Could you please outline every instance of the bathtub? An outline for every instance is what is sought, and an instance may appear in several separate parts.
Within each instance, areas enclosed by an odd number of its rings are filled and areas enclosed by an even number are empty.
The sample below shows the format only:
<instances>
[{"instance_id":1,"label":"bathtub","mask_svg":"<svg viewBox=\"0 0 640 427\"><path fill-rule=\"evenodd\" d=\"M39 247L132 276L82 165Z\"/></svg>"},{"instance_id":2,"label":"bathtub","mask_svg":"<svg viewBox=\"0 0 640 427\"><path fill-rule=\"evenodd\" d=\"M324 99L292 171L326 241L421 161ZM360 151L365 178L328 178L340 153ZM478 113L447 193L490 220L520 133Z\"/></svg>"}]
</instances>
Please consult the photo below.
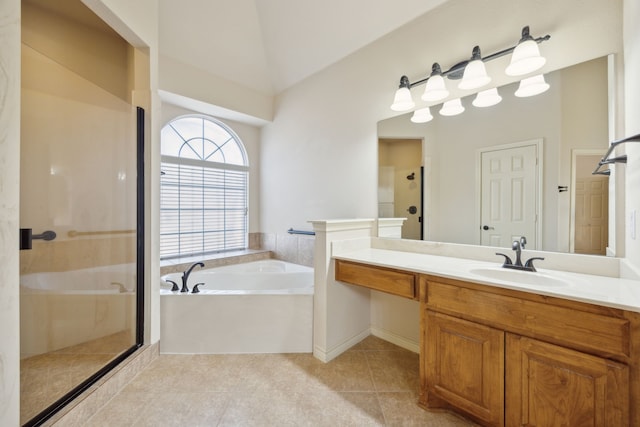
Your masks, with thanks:
<instances>
[{"instance_id":1,"label":"bathtub","mask_svg":"<svg viewBox=\"0 0 640 427\"><path fill-rule=\"evenodd\" d=\"M174 273L163 276L161 287L161 329L160 349L161 353L212 354L251 353L295 353L312 351L313 306L313 268L276 260L264 260L215 268L193 270L189 278L189 290L197 283L204 283L197 294L170 291L171 285L165 280L173 280L181 287L181 273Z\"/></svg>"},{"instance_id":2,"label":"bathtub","mask_svg":"<svg viewBox=\"0 0 640 427\"><path fill-rule=\"evenodd\" d=\"M59 272L43 272L20 275L21 358L58 350L125 331L130 331L133 337L135 326L135 288L136 284L135 263Z\"/></svg>"}]
</instances>

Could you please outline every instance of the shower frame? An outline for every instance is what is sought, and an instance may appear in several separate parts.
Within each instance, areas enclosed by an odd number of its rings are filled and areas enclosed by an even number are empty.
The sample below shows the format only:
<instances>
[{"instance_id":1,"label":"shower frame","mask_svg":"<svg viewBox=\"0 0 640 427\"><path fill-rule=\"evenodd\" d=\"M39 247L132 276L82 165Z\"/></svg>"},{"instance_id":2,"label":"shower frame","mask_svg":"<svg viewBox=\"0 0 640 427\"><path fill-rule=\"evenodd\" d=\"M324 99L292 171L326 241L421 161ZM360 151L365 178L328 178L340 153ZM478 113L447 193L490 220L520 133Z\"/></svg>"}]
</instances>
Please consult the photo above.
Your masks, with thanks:
<instances>
[{"instance_id":1,"label":"shower frame","mask_svg":"<svg viewBox=\"0 0 640 427\"><path fill-rule=\"evenodd\" d=\"M143 345L144 339L144 231L145 224L144 219L144 176L145 110L140 107L136 107L136 169L137 173L136 182L136 305L136 323L135 344L124 351L99 370L42 411L22 426L29 427L39 426L43 424L70 403L139 349Z\"/></svg>"}]
</instances>

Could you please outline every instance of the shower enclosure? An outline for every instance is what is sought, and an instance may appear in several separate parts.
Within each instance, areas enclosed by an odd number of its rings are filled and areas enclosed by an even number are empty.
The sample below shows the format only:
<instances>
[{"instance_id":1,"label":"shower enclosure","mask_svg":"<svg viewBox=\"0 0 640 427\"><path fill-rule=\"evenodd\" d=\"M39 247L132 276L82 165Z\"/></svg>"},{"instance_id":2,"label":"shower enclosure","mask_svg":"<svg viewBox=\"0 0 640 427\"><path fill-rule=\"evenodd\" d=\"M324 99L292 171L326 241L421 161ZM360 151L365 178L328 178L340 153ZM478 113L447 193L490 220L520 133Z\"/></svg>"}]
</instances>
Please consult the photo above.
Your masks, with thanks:
<instances>
[{"instance_id":1,"label":"shower enclosure","mask_svg":"<svg viewBox=\"0 0 640 427\"><path fill-rule=\"evenodd\" d=\"M20 269L21 419L23 425L39 425L142 344L142 184L144 111L131 106L130 95L132 72L128 62L130 47L79 2L67 2L53 13L57 3L26 0L22 2L22 58L20 216L21 238Z\"/></svg>"}]
</instances>

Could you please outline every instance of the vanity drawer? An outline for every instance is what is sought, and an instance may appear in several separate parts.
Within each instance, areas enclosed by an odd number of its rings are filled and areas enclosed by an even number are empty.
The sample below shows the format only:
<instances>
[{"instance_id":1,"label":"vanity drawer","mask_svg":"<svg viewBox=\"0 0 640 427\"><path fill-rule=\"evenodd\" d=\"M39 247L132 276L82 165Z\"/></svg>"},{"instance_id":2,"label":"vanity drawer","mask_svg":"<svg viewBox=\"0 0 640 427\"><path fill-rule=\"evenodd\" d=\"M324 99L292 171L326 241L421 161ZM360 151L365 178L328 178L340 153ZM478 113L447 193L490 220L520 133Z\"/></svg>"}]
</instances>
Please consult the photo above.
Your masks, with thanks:
<instances>
[{"instance_id":1,"label":"vanity drawer","mask_svg":"<svg viewBox=\"0 0 640 427\"><path fill-rule=\"evenodd\" d=\"M365 287L403 297L412 299L416 299L416 275L412 273L386 268L340 260L336 260L335 269L335 279L342 282Z\"/></svg>"},{"instance_id":2,"label":"vanity drawer","mask_svg":"<svg viewBox=\"0 0 640 427\"><path fill-rule=\"evenodd\" d=\"M523 298L502 294L498 288L484 291L474 287L466 287L463 283L459 286L428 280L426 286L426 306L433 310L451 314L511 332L560 344L607 357L613 356L628 358L630 354L630 325L627 319L555 305L550 302L543 302L527 299L523 293Z\"/></svg>"}]
</instances>

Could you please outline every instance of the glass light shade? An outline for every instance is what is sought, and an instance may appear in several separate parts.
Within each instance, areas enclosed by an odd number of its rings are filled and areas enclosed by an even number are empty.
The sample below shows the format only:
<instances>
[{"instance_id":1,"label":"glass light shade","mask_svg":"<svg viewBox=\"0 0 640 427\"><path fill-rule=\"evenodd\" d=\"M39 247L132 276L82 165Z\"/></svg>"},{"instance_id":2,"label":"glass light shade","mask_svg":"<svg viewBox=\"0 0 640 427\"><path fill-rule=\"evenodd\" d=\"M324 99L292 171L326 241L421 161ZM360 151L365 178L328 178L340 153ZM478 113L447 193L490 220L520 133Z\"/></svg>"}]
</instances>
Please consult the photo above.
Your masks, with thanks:
<instances>
[{"instance_id":1,"label":"glass light shade","mask_svg":"<svg viewBox=\"0 0 640 427\"><path fill-rule=\"evenodd\" d=\"M412 98L410 90L406 87L402 87L397 90L395 94L393 103L390 108L394 111L406 111L414 107L415 104Z\"/></svg>"},{"instance_id":2,"label":"glass light shade","mask_svg":"<svg viewBox=\"0 0 640 427\"><path fill-rule=\"evenodd\" d=\"M505 69L505 73L510 76L518 76L527 74L542 68L546 62L546 59L540 55L538 43L531 39L522 42L517 45L512 55L510 65Z\"/></svg>"},{"instance_id":3,"label":"glass light shade","mask_svg":"<svg viewBox=\"0 0 640 427\"><path fill-rule=\"evenodd\" d=\"M460 98L455 99L451 100L445 102L440 110L440 114L444 116L452 116L460 114L466 109L462 106Z\"/></svg>"},{"instance_id":4,"label":"glass light shade","mask_svg":"<svg viewBox=\"0 0 640 427\"><path fill-rule=\"evenodd\" d=\"M466 65L462 80L458 85L459 89L466 90L479 88L488 84L492 79L487 75L485 66L482 60L473 60Z\"/></svg>"},{"instance_id":5,"label":"glass light shade","mask_svg":"<svg viewBox=\"0 0 640 427\"><path fill-rule=\"evenodd\" d=\"M431 115L429 107L425 108L419 109L415 111L410 120L414 123L425 123L431 121L434 117Z\"/></svg>"},{"instance_id":6,"label":"glass light shade","mask_svg":"<svg viewBox=\"0 0 640 427\"><path fill-rule=\"evenodd\" d=\"M540 94L544 92L549 89L549 84L546 83L542 74L538 75L521 80L519 87L515 93L515 96L520 97L528 97Z\"/></svg>"},{"instance_id":7,"label":"glass light shade","mask_svg":"<svg viewBox=\"0 0 640 427\"><path fill-rule=\"evenodd\" d=\"M440 75L432 75L427 81L425 91L421 98L425 101L429 102L434 101L439 101L449 96L449 92L446 88L444 78Z\"/></svg>"},{"instance_id":8,"label":"glass light shade","mask_svg":"<svg viewBox=\"0 0 640 427\"><path fill-rule=\"evenodd\" d=\"M497 88L493 88L483 91L479 92L476 97L472 103L475 107L487 107L495 105L501 102L502 98L499 94Z\"/></svg>"}]
</instances>

